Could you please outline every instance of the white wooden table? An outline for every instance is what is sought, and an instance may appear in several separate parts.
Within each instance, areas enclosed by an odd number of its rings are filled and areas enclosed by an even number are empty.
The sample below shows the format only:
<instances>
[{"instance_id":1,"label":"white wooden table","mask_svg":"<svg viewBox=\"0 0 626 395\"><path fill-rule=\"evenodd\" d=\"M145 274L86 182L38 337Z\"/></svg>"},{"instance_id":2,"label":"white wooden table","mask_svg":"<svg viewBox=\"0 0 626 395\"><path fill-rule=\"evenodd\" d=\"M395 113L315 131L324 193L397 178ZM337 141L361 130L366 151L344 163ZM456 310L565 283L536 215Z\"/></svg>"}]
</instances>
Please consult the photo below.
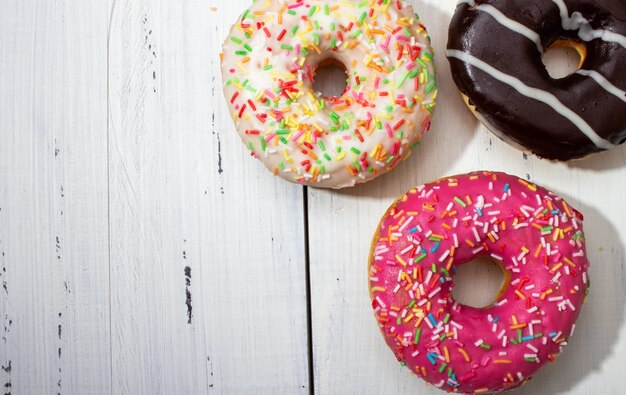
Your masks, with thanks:
<instances>
[{"instance_id":1,"label":"white wooden table","mask_svg":"<svg viewBox=\"0 0 626 395\"><path fill-rule=\"evenodd\" d=\"M506 171L538 182L564 195L585 214L592 281L591 296L582 313L570 349L517 394L623 394L626 368L626 257L626 146L572 164L557 164L522 155L487 132L465 108L453 84L443 53L455 0L423 0L416 6L432 32L441 91L434 127L415 154L392 173L365 186L340 192L307 189L278 180L251 158L234 131L222 97L218 55L224 36L250 0L1 0L0 5L0 332L0 391L15 394L198 394L202 393L263 394L440 394L399 366L384 343L372 314L367 287L367 258L370 240L379 218L394 198L412 187L443 176L481 169Z\"/></svg>"}]
</instances>

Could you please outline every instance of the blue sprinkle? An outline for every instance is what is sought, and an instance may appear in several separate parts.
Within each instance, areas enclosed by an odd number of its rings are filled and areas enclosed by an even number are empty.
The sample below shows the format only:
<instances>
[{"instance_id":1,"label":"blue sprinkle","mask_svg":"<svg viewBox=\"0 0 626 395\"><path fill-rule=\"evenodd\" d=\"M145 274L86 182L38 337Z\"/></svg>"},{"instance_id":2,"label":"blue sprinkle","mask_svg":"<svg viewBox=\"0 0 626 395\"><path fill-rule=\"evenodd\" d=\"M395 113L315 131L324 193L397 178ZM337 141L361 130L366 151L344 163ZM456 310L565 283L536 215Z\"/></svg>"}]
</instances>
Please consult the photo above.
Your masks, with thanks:
<instances>
[{"instance_id":1,"label":"blue sprinkle","mask_svg":"<svg viewBox=\"0 0 626 395\"><path fill-rule=\"evenodd\" d=\"M526 337L522 337L522 341L530 341L534 339L534 336L524 336Z\"/></svg>"},{"instance_id":2,"label":"blue sprinkle","mask_svg":"<svg viewBox=\"0 0 626 395\"><path fill-rule=\"evenodd\" d=\"M510 189L510 185L507 183L504 187L504 192L506 192Z\"/></svg>"},{"instance_id":3,"label":"blue sprinkle","mask_svg":"<svg viewBox=\"0 0 626 395\"><path fill-rule=\"evenodd\" d=\"M436 327L437 325L437 323L433 315L432 314L431 312L428 316L428 317L432 324Z\"/></svg>"},{"instance_id":4,"label":"blue sprinkle","mask_svg":"<svg viewBox=\"0 0 626 395\"><path fill-rule=\"evenodd\" d=\"M437 358L437 354L431 353L430 353L426 355L431 363L431 364L435 365L436 363Z\"/></svg>"},{"instance_id":5,"label":"blue sprinkle","mask_svg":"<svg viewBox=\"0 0 626 395\"><path fill-rule=\"evenodd\" d=\"M431 253L432 253L436 252L439 247L440 247L440 243L436 243L432 249L431 248Z\"/></svg>"},{"instance_id":6,"label":"blue sprinkle","mask_svg":"<svg viewBox=\"0 0 626 395\"><path fill-rule=\"evenodd\" d=\"M554 337L556 334L556 332L552 332L548 335L551 337Z\"/></svg>"},{"instance_id":7,"label":"blue sprinkle","mask_svg":"<svg viewBox=\"0 0 626 395\"><path fill-rule=\"evenodd\" d=\"M415 227L410 230L409 231L410 234L414 233L418 231L418 229L419 228Z\"/></svg>"},{"instance_id":8,"label":"blue sprinkle","mask_svg":"<svg viewBox=\"0 0 626 395\"><path fill-rule=\"evenodd\" d=\"M478 216L482 216L483 214L483 213L482 209L478 208L477 209Z\"/></svg>"},{"instance_id":9,"label":"blue sprinkle","mask_svg":"<svg viewBox=\"0 0 626 395\"><path fill-rule=\"evenodd\" d=\"M499 317L494 317L493 319L493 323L497 323L500 319Z\"/></svg>"}]
</instances>

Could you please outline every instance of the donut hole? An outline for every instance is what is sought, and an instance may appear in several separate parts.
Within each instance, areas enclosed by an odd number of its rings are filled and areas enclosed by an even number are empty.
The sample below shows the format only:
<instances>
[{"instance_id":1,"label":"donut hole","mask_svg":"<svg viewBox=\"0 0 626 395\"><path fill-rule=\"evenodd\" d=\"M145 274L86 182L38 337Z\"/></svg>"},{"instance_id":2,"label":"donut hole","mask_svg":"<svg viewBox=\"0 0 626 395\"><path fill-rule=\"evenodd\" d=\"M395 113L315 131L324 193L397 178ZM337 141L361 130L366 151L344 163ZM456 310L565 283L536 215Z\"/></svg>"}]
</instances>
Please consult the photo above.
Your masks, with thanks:
<instances>
[{"instance_id":1,"label":"donut hole","mask_svg":"<svg viewBox=\"0 0 626 395\"><path fill-rule=\"evenodd\" d=\"M500 265L496 262L488 257L478 257L473 260L458 266L454 278L454 286L452 290L452 295L456 301L464 305L476 308L484 308L493 305L504 291L507 281L505 273Z\"/></svg>"},{"instance_id":2,"label":"donut hole","mask_svg":"<svg viewBox=\"0 0 626 395\"><path fill-rule=\"evenodd\" d=\"M342 96L346 91L348 84L348 76L347 69L343 63L335 59L326 59L318 64L315 70L313 78L313 88L315 92L319 92L324 98L337 98Z\"/></svg>"},{"instance_id":3,"label":"donut hole","mask_svg":"<svg viewBox=\"0 0 626 395\"><path fill-rule=\"evenodd\" d=\"M586 46L582 43L567 39L559 39L552 43L543 54L542 60L547 71L553 79L560 79L565 78L573 74L577 71L581 69L586 57Z\"/></svg>"}]
</instances>

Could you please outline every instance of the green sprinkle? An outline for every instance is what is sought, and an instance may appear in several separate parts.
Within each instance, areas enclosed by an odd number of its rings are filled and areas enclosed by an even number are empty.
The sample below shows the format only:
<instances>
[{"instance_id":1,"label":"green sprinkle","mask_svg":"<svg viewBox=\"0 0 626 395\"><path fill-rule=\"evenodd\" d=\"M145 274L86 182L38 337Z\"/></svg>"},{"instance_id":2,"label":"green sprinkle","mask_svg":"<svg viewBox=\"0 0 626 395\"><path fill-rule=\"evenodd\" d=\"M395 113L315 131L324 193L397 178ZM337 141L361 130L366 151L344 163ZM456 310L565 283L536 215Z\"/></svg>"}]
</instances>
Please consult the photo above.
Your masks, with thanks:
<instances>
[{"instance_id":1,"label":"green sprinkle","mask_svg":"<svg viewBox=\"0 0 626 395\"><path fill-rule=\"evenodd\" d=\"M427 88L425 92L428 94L432 92L432 91L436 89L436 85L437 86L435 81L432 81L430 85Z\"/></svg>"},{"instance_id":2,"label":"green sprinkle","mask_svg":"<svg viewBox=\"0 0 626 395\"><path fill-rule=\"evenodd\" d=\"M261 136L260 139L262 150L262 151L266 151L266 142L265 137Z\"/></svg>"},{"instance_id":3,"label":"green sprinkle","mask_svg":"<svg viewBox=\"0 0 626 395\"><path fill-rule=\"evenodd\" d=\"M467 204L457 196L455 196L454 200L460 205L464 208L467 207Z\"/></svg>"},{"instance_id":4,"label":"green sprinkle","mask_svg":"<svg viewBox=\"0 0 626 395\"><path fill-rule=\"evenodd\" d=\"M359 37L363 32L363 31L364 30L360 29L356 31L349 36L354 39L355 38Z\"/></svg>"},{"instance_id":5,"label":"green sprinkle","mask_svg":"<svg viewBox=\"0 0 626 395\"><path fill-rule=\"evenodd\" d=\"M420 339L422 330L421 328L418 328L415 333L414 342L415 345L419 344Z\"/></svg>"},{"instance_id":6,"label":"green sprinkle","mask_svg":"<svg viewBox=\"0 0 626 395\"><path fill-rule=\"evenodd\" d=\"M403 76L399 82L398 81L398 86L399 88L402 87L402 86L408 78L410 74L410 73L408 70Z\"/></svg>"}]
</instances>

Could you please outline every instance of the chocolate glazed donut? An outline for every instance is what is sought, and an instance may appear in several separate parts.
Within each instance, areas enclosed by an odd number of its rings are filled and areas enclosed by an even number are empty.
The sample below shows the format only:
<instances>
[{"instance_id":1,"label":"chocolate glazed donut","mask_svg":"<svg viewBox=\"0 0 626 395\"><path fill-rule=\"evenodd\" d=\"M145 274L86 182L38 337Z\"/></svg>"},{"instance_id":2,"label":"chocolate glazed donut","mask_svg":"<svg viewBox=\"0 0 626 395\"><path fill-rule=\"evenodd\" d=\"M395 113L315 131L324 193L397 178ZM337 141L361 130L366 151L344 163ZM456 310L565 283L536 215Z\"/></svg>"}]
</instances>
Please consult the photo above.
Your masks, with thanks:
<instances>
[{"instance_id":1,"label":"chocolate glazed donut","mask_svg":"<svg viewBox=\"0 0 626 395\"><path fill-rule=\"evenodd\" d=\"M461 0L450 25L447 55L455 82L477 116L490 130L506 141L524 148L543 158L565 161L584 157L590 154L609 149L626 141L626 0ZM564 43L575 48L581 55L580 71L561 79L551 78L542 61L543 50Z\"/></svg>"}]
</instances>

